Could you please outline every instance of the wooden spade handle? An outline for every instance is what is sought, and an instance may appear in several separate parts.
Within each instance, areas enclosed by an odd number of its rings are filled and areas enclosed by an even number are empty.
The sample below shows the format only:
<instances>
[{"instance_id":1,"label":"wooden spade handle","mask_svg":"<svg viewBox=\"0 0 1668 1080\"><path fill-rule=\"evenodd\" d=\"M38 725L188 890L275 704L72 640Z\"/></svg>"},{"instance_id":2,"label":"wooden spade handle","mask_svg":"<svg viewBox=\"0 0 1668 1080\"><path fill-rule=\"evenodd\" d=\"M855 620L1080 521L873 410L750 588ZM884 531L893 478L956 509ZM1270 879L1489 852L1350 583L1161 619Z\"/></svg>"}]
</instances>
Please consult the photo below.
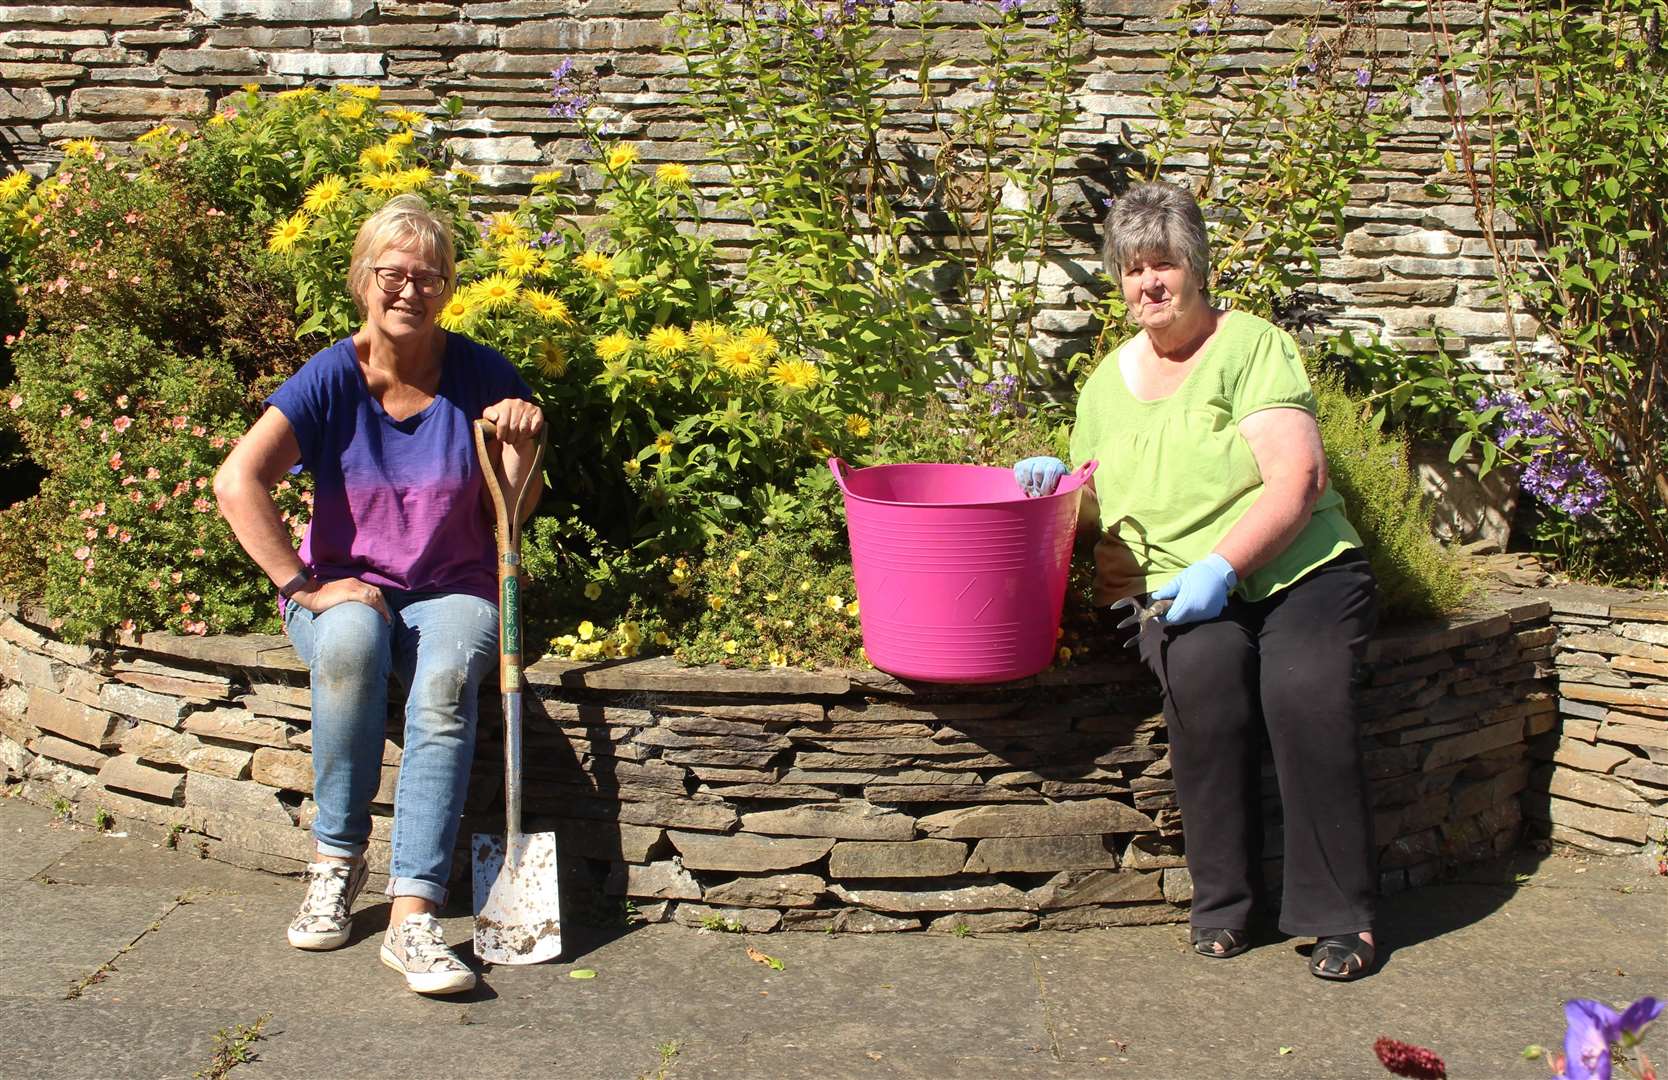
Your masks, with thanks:
<instances>
[{"instance_id":1,"label":"wooden spade handle","mask_svg":"<svg viewBox=\"0 0 1668 1080\"><path fill-rule=\"evenodd\" d=\"M487 488L494 507L500 605L500 687L502 693L519 693L521 686L520 542L522 509L540 468L547 441L547 429L541 427L533 457L518 489L506 500L507 478L503 471L502 444L497 442L496 426L488 420L479 419L474 422L473 433ZM497 455L489 451L489 441L498 447Z\"/></svg>"}]
</instances>

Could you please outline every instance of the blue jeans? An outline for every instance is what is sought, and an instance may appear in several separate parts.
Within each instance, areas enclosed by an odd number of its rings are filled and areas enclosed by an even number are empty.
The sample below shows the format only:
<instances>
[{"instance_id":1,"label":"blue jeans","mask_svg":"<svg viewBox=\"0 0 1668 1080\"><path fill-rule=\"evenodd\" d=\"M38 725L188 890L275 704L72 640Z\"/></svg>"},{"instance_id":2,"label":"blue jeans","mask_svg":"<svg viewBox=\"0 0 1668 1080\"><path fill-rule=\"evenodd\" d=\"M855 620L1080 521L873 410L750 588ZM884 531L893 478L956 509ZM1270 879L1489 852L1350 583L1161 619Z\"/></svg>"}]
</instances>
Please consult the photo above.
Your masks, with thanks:
<instances>
[{"instance_id":1,"label":"blue jeans","mask_svg":"<svg viewBox=\"0 0 1668 1080\"><path fill-rule=\"evenodd\" d=\"M317 615L293 603L286 606L285 624L290 640L311 672L314 794L318 809L313 831L319 852L348 859L363 854L371 833L370 804L379 786L387 720L389 676L396 674L407 689L403 753L397 786L388 896L417 896L443 905L474 751L478 688L497 663L498 611L494 603L466 594L382 591L394 618L391 625L371 606L355 602L341 603Z\"/></svg>"}]
</instances>

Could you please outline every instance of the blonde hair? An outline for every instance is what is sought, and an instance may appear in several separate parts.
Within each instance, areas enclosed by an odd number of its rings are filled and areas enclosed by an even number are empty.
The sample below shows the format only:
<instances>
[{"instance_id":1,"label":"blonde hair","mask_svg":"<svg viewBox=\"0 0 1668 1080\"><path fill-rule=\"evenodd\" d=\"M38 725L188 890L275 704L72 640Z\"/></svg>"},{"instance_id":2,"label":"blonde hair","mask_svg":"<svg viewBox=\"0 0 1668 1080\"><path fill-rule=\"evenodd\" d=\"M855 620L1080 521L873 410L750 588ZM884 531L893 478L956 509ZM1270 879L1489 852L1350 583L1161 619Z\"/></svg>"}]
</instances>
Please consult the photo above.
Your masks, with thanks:
<instances>
[{"instance_id":1,"label":"blonde hair","mask_svg":"<svg viewBox=\"0 0 1668 1080\"><path fill-rule=\"evenodd\" d=\"M407 193L396 196L367 218L358 231L353 247L347 281L349 291L361 316L367 312L365 297L376 261L389 249L411 250L435 262L447 281L439 299L441 306L449 299L455 287L455 246L449 224L433 212L421 196Z\"/></svg>"},{"instance_id":2,"label":"blonde hair","mask_svg":"<svg viewBox=\"0 0 1668 1080\"><path fill-rule=\"evenodd\" d=\"M1133 185L1113 203L1106 217L1102 257L1106 272L1116 280L1134 259L1143 256L1161 256L1185 266L1202 292L1209 292L1210 260L1207 229L1199 205L1190 194L1175 185L1156 181Z\"/></svg>"}]
</instances>

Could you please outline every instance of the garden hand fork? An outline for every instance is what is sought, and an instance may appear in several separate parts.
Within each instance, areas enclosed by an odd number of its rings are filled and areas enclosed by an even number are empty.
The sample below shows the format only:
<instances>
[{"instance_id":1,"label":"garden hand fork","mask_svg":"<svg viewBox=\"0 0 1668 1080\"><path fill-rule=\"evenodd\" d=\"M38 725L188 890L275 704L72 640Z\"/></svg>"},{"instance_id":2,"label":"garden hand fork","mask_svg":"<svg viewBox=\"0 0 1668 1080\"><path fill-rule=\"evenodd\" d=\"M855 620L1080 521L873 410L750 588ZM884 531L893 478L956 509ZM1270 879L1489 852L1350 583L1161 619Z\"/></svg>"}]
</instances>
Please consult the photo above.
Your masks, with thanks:
<instances>
[{"instance_id":1,"label":"garden hand fork","mask_svg":"<svg viewBox=\"0 0 1668 1080\"><path fill-rule=\"evenodd\" d=\"M1165 615L1174 602L1170 599L1161 599L1149 606L1143 605L1138 596L1129 596L1111 604L1111 610L1125 609L1130 613L1116 625L1118 630L1136 628L1136 632L1130 635L1124 643L1126 648L1132 648L1136 646L1142 632L1149 621L1157 619L1162 623Z\"/></svg>"}]
</instances>

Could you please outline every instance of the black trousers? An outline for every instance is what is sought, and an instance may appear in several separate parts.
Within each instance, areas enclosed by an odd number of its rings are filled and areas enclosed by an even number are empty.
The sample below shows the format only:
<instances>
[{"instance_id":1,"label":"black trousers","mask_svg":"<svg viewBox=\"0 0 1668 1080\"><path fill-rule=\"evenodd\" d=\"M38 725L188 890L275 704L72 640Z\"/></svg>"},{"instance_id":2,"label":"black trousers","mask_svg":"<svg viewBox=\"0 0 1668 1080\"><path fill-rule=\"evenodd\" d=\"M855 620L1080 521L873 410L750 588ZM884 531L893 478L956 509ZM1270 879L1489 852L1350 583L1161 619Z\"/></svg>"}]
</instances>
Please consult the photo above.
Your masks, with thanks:
<instances>
[{"instance_id":1,"label":"black trousers","mask_svg":"<svg viewBox=\"0 0 1668 1080\"><path fill-rule=\"evenodd\" d=\"M1267 729L1284 816L1283 900L1279 928L1291 935L1326 936L1371 928L1377 887L1372 827L1354 707L1355 669L1377 620L1376 584L1362 552L1350 550L1261 602L1232 599L1217 619L1171 627L1153 619L1143 630L1139 644L1142 659L1160 679L1189 870L1195 887L1190 920L1194 927L1245 929L1261 879L1260 729Z\"/></svg>"}]
</instances>

